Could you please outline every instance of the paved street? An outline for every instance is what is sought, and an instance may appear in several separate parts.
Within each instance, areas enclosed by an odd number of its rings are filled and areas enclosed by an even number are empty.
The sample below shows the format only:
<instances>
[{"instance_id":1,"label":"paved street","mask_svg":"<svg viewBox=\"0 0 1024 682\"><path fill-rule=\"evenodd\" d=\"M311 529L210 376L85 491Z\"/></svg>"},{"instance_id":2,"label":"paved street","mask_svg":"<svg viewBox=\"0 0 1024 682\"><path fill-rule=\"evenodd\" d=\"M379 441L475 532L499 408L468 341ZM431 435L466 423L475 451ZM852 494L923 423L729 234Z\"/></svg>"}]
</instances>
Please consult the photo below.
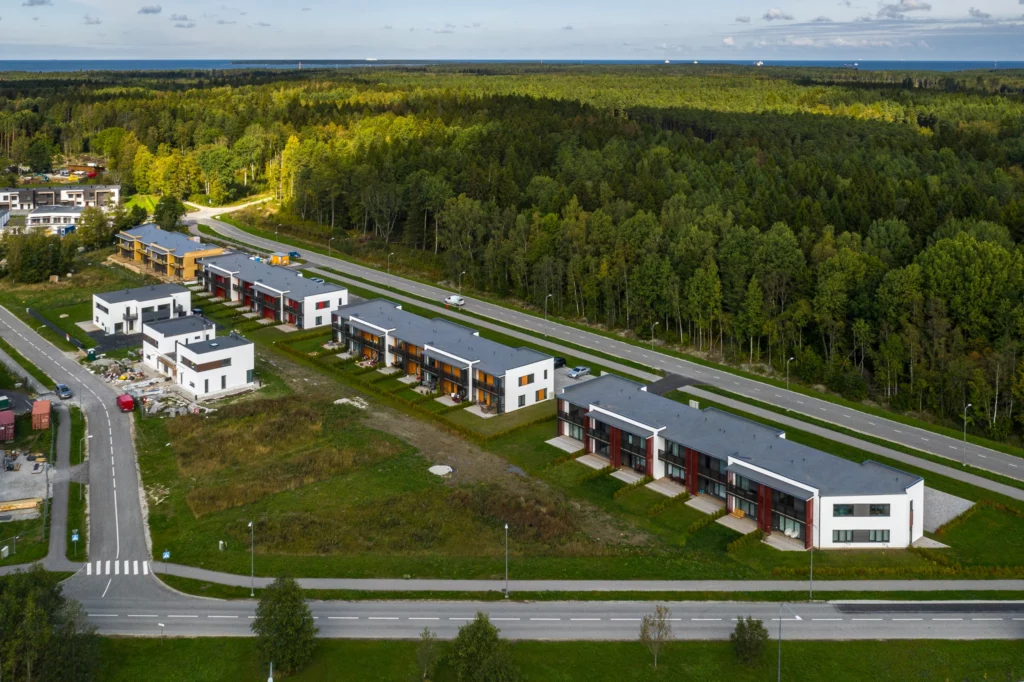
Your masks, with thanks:
<instances>
[{"instance_id":1,"label":"paved street","mask_svg":"<svg viewBox=\"0 0 1024 682\"><path fill-rule=\"evenodd\" d=\"M521 312L467 297L465 310L508 324L668 372L689 376L737 394L767 402L801 414L946 458L1024 481L1024 459L971 444L965 445L959 440L910 426L732 374L724 370L715 369ZM314 266L324 266L439 302L452 292L346 261L303 250L303 259ZM228 211L204 208L188 215L188 222L205 224L229 238L271 250L290 250L294 247L257 237L213 218ZM595 358L595 362L608 366L608 361Z\"/></svg>"}]
</instances>

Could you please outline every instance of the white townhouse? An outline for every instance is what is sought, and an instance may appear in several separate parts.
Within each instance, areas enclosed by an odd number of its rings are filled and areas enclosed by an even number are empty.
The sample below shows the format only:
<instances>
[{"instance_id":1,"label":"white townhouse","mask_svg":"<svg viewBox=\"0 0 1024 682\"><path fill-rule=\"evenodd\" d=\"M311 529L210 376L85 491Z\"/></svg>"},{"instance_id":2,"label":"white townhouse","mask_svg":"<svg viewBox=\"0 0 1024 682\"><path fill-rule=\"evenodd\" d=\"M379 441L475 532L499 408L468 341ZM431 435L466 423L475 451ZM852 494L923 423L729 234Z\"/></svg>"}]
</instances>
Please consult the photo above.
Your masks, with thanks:
<instances>
[{"instance_id":1,"label":"white townhouse","mask_svg":"<svg viewBox=\"0 0 1024 682\"><path fill-rule=\"evenodd\" d=\"M95 185L67 184L33 188L20 188L16 187L0 188L0 207L18 213L24 213L40 207L64 206L85 208L90 207L111 208L120 202L120 185Z\"/></svg>"},{"instance_id":2,"label":"white townhouse","mask_svg":"<svg viewBox=\"0 0 1024 682\"><path fill-rule=\"evenodd\" d=\"M176 383L190 393L198 400L250 387L254 384L254 343L232 332L229 336L211 338L186 344L178 343L175 350L176 374Z\"/></svg>"},{"instance_id":3,"label":"white townhouse","mask_svg":"<svg viewBox=\"0 0 1024 682\"><path fill-rule=\"evenodd\" d=\"M178 345L194 343L215 338L216 327L213 322L199 315L188 315L188 316L147 323L142 326L142 354L144 364L166 376L176 376L176 354Z\"/></svg>"},{"instance_id":4,"label":"white townhouse","mask_svg":"<svg viewBox=\"0 0 1024 682\"><path fill-rule=\"evenodd\" d=\"M554 387L554 362L552 357L528 348L514 348L480 337L478 331L439 318L429 319L402 310L400 305L384 299L374 299L338 309L332 315L333 338L338 343L344 342L349 352L389 367L399 367L405 374L419 378L422 382L447 394L458 394L500 414L552 399Z\"/></svg>"},{"instance_id":5,"label":"white townhouse","mask_svg":"<svg viewBox=\"0 0 1024 682\"><path fill-rule=\"evenodd\" d=\"M265 318L292 325L300 329L309 329L331 324L332 310L348 304L348 289L332 284L315 282L290 269L259 262L239 253L234 253L200 259L198 278L206 290L218 297L233 301L241 301L245 307Z\"/></svg>"},{"instance_id":6,"label":"white townhouse","mask_svg":"<svg viewBox=\"0 0 1024 682\"><path fill-rule=\"evenodd\" d=\"M26 221L26 232L45 230L51 234L62 237L75 231L82 214L84 208L72 206L48 206L34 209L27 214Z\"/></svg>"},{"instance_id":7,"label":"white townhouse","mask_svg":"<svg viewBox=\"0 0 1024 682\"><path fill-rule=\"evenodd\" d=\"M907 547L923 536L924 479L869 460L859 464L785 439L786 433L713 408L700 410L647 391L643 385L612 375L607 375L563 390L558 397L558 435L580 440L580 448L607 459L614 468L628 467L656 479L667 477L683 485L691 495L703 495L722 504L730 512L750 518L765 533L781 533L802 543L805 548L854 548Z\"/></svg>"},{"instance_id":8,"label":"white townhouse","mask_svg":"<svg viewBox=\"0 0 1024 682\"><path fill-rule=\"evenodd\" d=\"M93 322L107 334L132 334L142 332L142 324L187 316L191 313L191 294L189 290L177 284L160 284L130 289L114 291L93 295Z\"/></svg>"}]
</instances>

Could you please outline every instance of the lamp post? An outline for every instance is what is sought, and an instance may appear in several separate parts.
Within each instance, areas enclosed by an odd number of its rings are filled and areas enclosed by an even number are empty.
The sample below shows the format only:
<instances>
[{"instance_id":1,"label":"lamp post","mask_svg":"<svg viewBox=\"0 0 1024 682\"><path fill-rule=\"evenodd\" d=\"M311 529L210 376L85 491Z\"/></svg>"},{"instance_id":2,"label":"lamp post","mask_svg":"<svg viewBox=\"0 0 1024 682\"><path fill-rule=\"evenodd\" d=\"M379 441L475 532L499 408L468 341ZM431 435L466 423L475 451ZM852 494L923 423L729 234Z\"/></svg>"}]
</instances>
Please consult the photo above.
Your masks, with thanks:
<instances>
[{"instance_id":1,"label":"lamp post","mask_svg":"<svg viewBox=\"0 0 1024 682\"><path fill-rule=\"evenodd\" d=\"M328 252L329 258L331 255L331 242L337 237L330 237L328 241Z\"/></svg>"},{"instance_id":2,"label":"lamp post","mask_svg":"<svg viewBox=\"0 0 1024 682\"><path fill-rule=\"evenodd\" d=\"M548 317L548 300L554 295L550 293L546 296L544 303L544 313L545 321L547 321Z\"/></svg>"},{"instance_id":3,"label":"lamp post","mask_svg":"<svg viewBox=\"0 0 1024 682\"><path fill-rule=\"evenodd\" d=\"M504 526L505 532L505 596L506 600L509 596L508 579L508 526L507 521Z\"/></svg>"},{"instance_id":4,"label":"lamp post","mask_svg":"<svg viewBox=\"0 0 1024 682\"><path fill-rule=\"evenodd\" d=\"M387 273L390 274L390 260L393 255L396 255L392 252L388 254L387 259Z\"/></svg>"},{"instance_id":5,"label":"lamp post","mask_svg":"<svg viewBox=\"0 0 1024 682\"><path fill-rule=\"evenodd\" d=\"M277 240L279 235L280 224L277 224L275 228L275 240Z\"/></svg>"},{"instance_id":6,"label":"lamp post","mask_svg":"<svg viewBox=\"0 0 1024 682\"><path fill-rule=\"evenodd\" d=\"M80 442L79 462L82 462L82 456L84 442L89 439L93 439L93 435L87 435L82 438ZM80 502L83 498L83 492L84 484L79 484L80 496Z\"/></svg>"},{"instance_id":7,"label":"lamp post","mask_svg":"<svg viewBox=\"0 0 1024 682\"><path fill-rule=\"evenodd\" d=\"M789 390L789 363L793 361L795 359L794 357L790 357L786 362L786 382L787 390Z\"/></svg>"},{"instance_id":8,"label":"lamp post","mask_svg":"<svg viewBox=\"0 0 1024 682\"><path fill-rule=\"evenodd\" d=\"M651 340L652 352L655 348L655 326L659 326L660 322L653 322L651 326Z\"/></svg>"},{"instance_id":9,"label":"lamp post","mask_svg":"<svg viewBox=\"0 0 1024 682\"><path fill-rule=\"evenodd\" d=\"M812 523L811 533L812 539L810 557L809 589L809 601L813 601L813 560L816 547L813 540L815 527L817 527L818 533L818 543L820 546L820 524L817 523L817 515ZM819 508L818 514L822 513Z\"/></svg>"},{"instance_id":10,"label":"lamp post","mask_svg":"<svg viewBox=\"0 0 1024 682\"><path fill-rule=\"evenodd\" d=\"M165 624L161 623L157 623L160 628L161 634L161 638L165 638Z\"/></svg>"},{"instance_id":11,"label":"lamp post","mask_svg":"<svg viewBox=\"0 0 1024 682\"><path fill-rule=\"evenodd\" d=\"M462 276L466 274L466 271L461 271L458 277L458 287L459 293L461 296L462 288Z\"/></svg>"},{"instance_id":12,"label":"lamp post","mask_svg":"<svg viewBox=\"0 0 1024 682\"><path fill-rule=\"evenodd\" d=\"M789 611L797 620L801 619L788 606L780 602L779 621L778 651L777 668L777 678L778 682L781 682L781 655L782 633L783 612L783 608Z\"/></svg>"},{"instance_id":13,"label":"lamp post","mask_svg":"<svg viewBox=\"0 0 1024 682\"><path fill-rule=\"evenodd\" d=\"M251 520L248 525L251 530L251 584L250 597L254 597L254 524Z\"/></svg>"},{"instance_id":14,"label":"lamp post","mask_svg":"<svg viewBox=\"0 0 1024 682\"><path fill-rule=\"evenodd\" d=\"M963 460L962 464L966 465L966 428L967 410L974 405L971 403L966 404L964 409L963 428Z\"/></svg>"}]
</instances>

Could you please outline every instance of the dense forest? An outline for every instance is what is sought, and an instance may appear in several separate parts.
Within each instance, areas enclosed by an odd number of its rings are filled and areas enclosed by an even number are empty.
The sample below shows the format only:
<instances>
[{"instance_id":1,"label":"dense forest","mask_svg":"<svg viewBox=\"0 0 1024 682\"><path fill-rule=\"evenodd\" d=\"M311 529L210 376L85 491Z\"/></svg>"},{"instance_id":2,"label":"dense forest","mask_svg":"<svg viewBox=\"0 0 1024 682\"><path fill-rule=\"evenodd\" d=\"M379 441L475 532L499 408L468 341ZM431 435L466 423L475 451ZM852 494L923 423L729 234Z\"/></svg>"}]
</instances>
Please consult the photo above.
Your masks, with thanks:
<instances>
[{"instance_id":1,"label":"dense forest","mask_svg":"<svg viewBox=\"0 0 1024 682\"><path fill-rule=\"evenodd\" d=\"M597 67L476 65L463 67L220 73L17 75L0 84L0 157L26 164L46 149L53 155L97 154L109 159L110 176L131 191L221 203L258 192L271 192L278 201L270 221L297 235L338 246L348 239L383 249L418 250L424 272L452 281L464 271L467 286L550 309L557 314L768 371L782 371L790 357L793 376L855 399L871 398L900 410L930 413L947 422L958 420L968 402L971 430L1001 439L1024 433L1024 99L1024 73L1008 71L950 74L705 66Z\"/></svg>"}]
</instances>

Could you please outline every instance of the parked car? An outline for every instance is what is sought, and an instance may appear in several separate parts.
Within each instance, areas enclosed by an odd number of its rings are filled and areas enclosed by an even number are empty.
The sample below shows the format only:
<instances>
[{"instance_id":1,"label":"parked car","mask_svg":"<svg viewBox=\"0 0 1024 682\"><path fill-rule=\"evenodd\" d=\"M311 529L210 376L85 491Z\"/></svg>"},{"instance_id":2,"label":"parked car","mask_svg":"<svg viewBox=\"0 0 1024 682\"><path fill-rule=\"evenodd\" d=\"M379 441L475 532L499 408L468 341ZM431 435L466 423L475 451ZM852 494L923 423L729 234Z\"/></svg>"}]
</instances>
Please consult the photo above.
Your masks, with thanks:
<instances>
[{"instance_id":1,"label":"parked car","mask_svg":"<svg viewBox=\"0 0 1024 682\"><path fill-rule=\"evenodd\" d=\"M556 356L553 358L554 362L554 368L557 369L562 368L566 366L566 360L562 357Z\"/></svg>"},{"instance_id":2,"label":"parked car","mask_svg":"<svg viewBox=\"0 0 1024 682\"><path fill-rule=\"evenodd\" d=\"M121 412L134 412L135 404L134 398L128 394L119 395L116 400L117 405Z\"/></svg>"},{"instance_id":3,"label":"parked car","mask_svg":"<svg viewBox=\"0 0 1024 682\"><path fill-rule=\"evenodd\" d=\"M590 368L586 366L577 366L568 372L568 377L572 379L578 379L590 375Z\"/></svg>"},{"instance_id":4,"label":"parked car","mask_svg":"<svg viewBox=\"0 0 1024 682\"><path fill-rule=\"evenodd\" d=\"M465 305L465 300L462 296L458 295L448 295L444 300L445 306L454 306L461 307Z\"/></svg>"},{"instance_id":5,"label":"parked car","mask_svg":"<svg viewBox=\"0 0 1024 682\"><path fill-rule=\"evenodd\" d=\"M301 258L301 254L299 252L295 251L289 251L288 254L290 258Z\"/></svg>"},{"instance_id":6,"label":"parked car","mask_svg":"<svg viewBox=\"0 0 1024 682\"><path fill-rule=\"evenodd\" d=\"M56 384L55 389L55 394L61 399L69 399L73 396L73 392L67 385L63 384Z\"/></svg>"},{"instance_id":7,"label":"parked car","mask_svg":"<svg viewBox=\"0 0 1024 682\"><path fill-rule=\"evenodd\" d=\"M324 284L325 280L321 278L317 277L313 277L309 279L311 280L309 281L315 282L320 284Z\"/></svg>"}]
</instances>

